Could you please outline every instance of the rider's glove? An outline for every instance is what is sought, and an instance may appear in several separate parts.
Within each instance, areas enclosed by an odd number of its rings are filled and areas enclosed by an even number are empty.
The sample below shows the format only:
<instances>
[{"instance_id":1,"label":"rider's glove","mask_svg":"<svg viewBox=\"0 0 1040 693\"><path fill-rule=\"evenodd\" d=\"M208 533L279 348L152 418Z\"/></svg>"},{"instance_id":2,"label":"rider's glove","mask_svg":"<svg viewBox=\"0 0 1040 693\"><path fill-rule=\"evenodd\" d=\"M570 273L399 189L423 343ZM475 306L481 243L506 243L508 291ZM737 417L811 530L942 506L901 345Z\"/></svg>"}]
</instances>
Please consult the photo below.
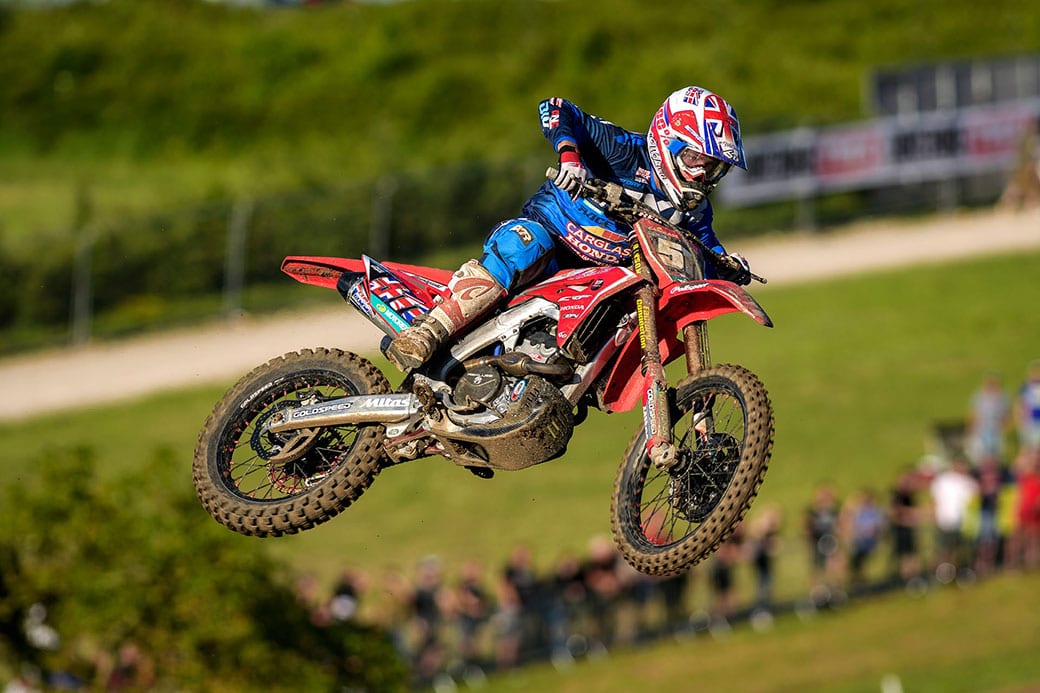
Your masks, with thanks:
<instances>
[{"instance_id":1,"label":"rider's glove","mask_svg":"<svg viewBox=\"0 0 1040 693\"><path fill-rule=\"evenodd\" d=\"M583 164L576 148L571 145L566 145L560 149L559 162L560 160L559 171L553 181L557 187L569 193L572 197L576 198L582 189L582 185L588 178L588 172Z\"/></svg>"},{"instance_id":2,"label":"rider's glove","mask_svg":"<svg viewBox=\"0 0 1040 693\"><path fill-rule=\"evenodd\" d=\"M726 254L718 265L717 271L719 278L730 281L739 285L746 285L751 283L751 275L749 263L741 254Z\"/></svg>"}]
</instances>

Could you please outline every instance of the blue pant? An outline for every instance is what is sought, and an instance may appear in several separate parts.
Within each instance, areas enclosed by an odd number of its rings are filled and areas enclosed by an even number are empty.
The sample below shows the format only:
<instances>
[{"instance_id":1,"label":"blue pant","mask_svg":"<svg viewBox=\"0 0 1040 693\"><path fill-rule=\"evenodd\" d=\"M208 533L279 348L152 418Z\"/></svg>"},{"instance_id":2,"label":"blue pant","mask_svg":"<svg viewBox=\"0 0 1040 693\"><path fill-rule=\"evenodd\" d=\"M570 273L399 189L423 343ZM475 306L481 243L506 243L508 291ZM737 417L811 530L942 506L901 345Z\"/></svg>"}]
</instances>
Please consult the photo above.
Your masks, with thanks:
<instances>
[{"instance_id":1,"label":"blue pant","mask_svg":"<svg viewBox=\"0 0 1040 693\"><path fill-rule=\"evenodd\" d=\"M533 281L546 274L554 273L557 269L554 236L541 224L525 217L502 221L489 234L485 241L480 262L500 284L510 292Z\"/></svg>"}]
</instances>

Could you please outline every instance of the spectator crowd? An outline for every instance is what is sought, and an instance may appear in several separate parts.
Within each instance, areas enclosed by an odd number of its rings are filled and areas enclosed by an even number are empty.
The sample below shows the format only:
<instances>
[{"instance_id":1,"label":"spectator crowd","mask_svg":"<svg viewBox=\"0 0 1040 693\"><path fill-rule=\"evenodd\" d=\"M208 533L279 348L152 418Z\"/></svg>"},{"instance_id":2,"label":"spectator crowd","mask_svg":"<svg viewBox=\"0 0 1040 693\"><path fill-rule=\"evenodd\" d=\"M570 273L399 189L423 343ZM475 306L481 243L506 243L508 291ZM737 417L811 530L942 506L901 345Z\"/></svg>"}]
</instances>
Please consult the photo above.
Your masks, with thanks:
<instances>
[{"instance_id":1,"label":"spectator crowd","mask_svg":"<svg viewBox=\"0 0 1040 693\"><path fill-rule=\"evenodd\" d=\"M862 488L842 498L835 485L825 482L815 487L800 520L788 533L780 506L759 507L710 559L686 575L667 579L650 578L629 568L606 537L591 538L584 555L561 555L549 568L537 569L530 546L516 545L505 564L492 571L475 559L450 571L436 555L419 560L412 576L390 571L376 582L359 571L346 571L330 595L324 595L312 575L301 578L299 595L319 623L358 617L385 627L420 682L463 682L534 660L549 660L558 667L620 647L660 637L726 632L735 622L747 620L755 628L769 627L776 612L828 609L852 598L899 586L922 591L936 585L975 580L1002 569L1040 568L1040 362L1031 364L1026 381L1014 396L1007 395L998 375L989 373L971 399L962 437L943 454L902 470L886 489ZM804 597L779 603L774 597L777 556L795 534L801 537L807 557L808 584Z\"/></svg>"}]
</instances>

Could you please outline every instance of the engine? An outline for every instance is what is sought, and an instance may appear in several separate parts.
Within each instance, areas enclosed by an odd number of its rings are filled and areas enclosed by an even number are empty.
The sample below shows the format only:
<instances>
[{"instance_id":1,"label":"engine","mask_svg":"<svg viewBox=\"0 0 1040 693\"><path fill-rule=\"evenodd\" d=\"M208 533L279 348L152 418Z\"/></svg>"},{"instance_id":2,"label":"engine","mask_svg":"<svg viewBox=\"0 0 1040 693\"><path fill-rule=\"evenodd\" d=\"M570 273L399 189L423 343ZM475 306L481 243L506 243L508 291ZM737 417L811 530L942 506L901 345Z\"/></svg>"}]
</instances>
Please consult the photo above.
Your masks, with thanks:
<instances>
[{"instance_id":1,"label":"engine","mask_svg":"<svg viewBox=\"0 0 1040 693\"><path fill-rule=\"evenodd\" d=\"M450 457L463 464L507 470L518 470L550 460L564 452L573 431L573 407L553 382L569 378L573 371L568 363L559 360L555 337L544 331L530 331L518 342L516 350L505 354L478 358L467 362L451 393L444 396L445 415L429 427L439 439Z\"/></svg>"}]
</instances>

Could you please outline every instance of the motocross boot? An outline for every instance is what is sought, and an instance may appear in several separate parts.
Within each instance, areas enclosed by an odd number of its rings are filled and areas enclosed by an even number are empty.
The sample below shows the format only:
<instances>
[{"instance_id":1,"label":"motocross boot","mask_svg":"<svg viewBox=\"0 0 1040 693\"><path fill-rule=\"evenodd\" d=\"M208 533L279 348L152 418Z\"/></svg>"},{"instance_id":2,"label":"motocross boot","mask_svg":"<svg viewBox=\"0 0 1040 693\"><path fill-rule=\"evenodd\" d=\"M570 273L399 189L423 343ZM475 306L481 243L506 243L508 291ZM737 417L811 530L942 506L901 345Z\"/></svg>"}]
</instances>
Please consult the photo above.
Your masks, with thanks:
<instances>
[{"instance_id":1,"label":"motocross boot","mask_svg":"<svg viewBox=\"0 0 1040 693\"><path fill-rule=\"evenodd\" d=\"M396 367L403 371L417 368L427 361L450 336L478 318L506 295L506 289L476 260L469 260L453 275L448 287L451 295L399 333L386 349L385 355Z\"/></svg>"}]
</instances>

